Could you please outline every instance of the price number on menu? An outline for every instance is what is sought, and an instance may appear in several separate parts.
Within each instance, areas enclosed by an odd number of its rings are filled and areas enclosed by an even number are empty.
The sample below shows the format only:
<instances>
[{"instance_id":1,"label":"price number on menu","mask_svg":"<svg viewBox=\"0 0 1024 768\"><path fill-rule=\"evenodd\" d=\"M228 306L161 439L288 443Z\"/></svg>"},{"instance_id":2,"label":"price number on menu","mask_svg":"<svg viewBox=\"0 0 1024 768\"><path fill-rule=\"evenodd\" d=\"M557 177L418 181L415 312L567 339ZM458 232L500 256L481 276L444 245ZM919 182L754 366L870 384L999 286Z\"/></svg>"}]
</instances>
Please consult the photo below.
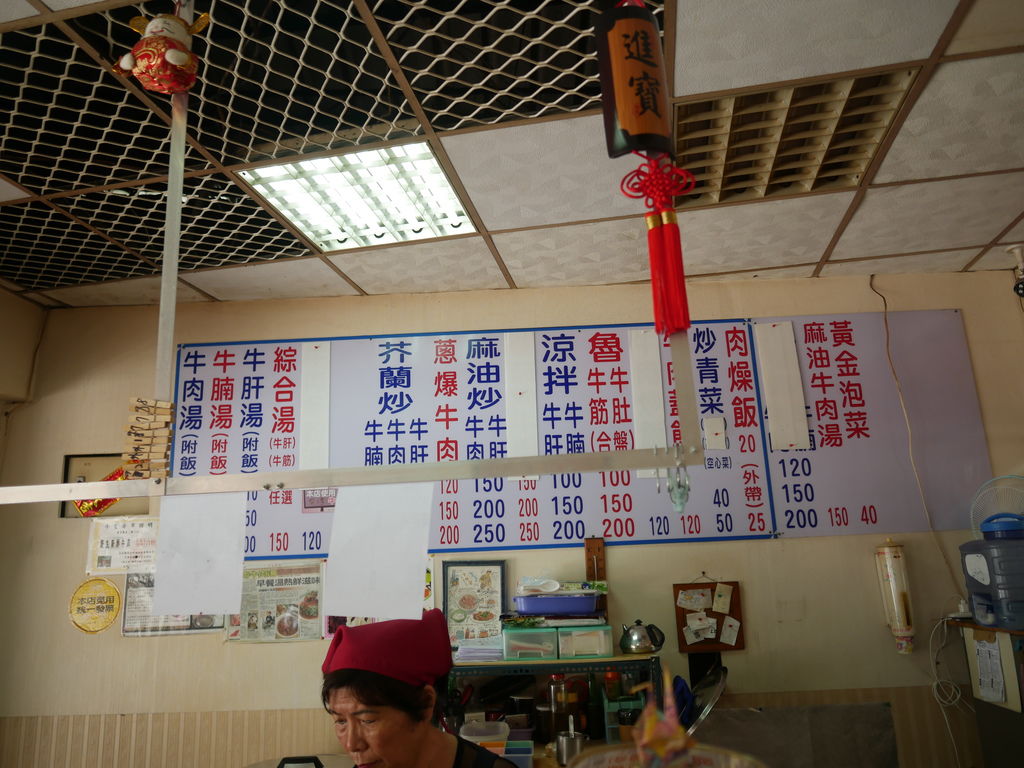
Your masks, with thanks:
<instances>
[{"instance_id":1,"label":"price number on menu","mask_svg":"<svg viewBox=\"0 0 1024 768\"><path fill-rule=\"evenodd\" d=\"M439 502L439 516L441 523L439 530L439 544L444 545L457 545L460 541L460 530L458 522L460 511L459 501L455 499L446 499L442 497L456 495L459 491L459 481L455 479L439 480L439 492L442 498Z\"/></svg>"},{"instance_id":2,"label":"price number on menu","mask_svg":"<svg viewBox=\"0 0 1024 768\"><path fill-rule=\"evenodd\" d=\"M610 490L601 494L600 499L602 507L602 536L607 539L633 538L636 533L636 523L631 514L633 510L633 497L630 491L620 490L632 484L632 472L628 470L600 471L601 488Z\"/></svg>"},{"instance_id":3,"label":"price number on menu","mask_svg":"<svg viewBox=\"0 0 1024 768\"><path fill-rule=\"evenodd\" d=\"M813 485L808 479L812 474L812 467L810 459L806 457L785 457L778 462L784 481L781 490L785 507L783 515L783 523L786 529L816 529L819 523L819 517L817 509L808 505L814 502L815 490Z\"/></svg>"},{"instance_id":4,"label":"price number on menu","mask_svg":"<svg viewBox=\"0 0 1024 768\"><path fill-rule=\"evenodd\" d=\"M541 540L540 524L538 520L539 514L539 503L536 496L537 488L537 480L529 479L519 479L517 483L519 492L523 494L517 499L519 536L520 541L524 543L535 543Z\"/></svg>"},{"instance_id":5,"label":"price number on menu","mask_svg":"<svg viewBox=\"0 0 1024 768\"><path fill-rule=\"evenodd\" d=\"M506 541L506 526L502 521L505 517L506 511L505 500L501 498L489 498L486 494L498 494L504 490L505 478L476 478L473 482L473 492L479 496L472 500L472 528L473 544L500 544Z\"/></svg>"},{"instance_id":6,"label":"price number on menu","mask_svg":"<svg viewBox=\"0 0 1024 768\"><path fill-rule=\"evenodd\" d=\"M582 487L582 473L569 473L567 474L557 474L552 476L553 487L555 491L566 490L571 493L556 494L550 498L554 517L552 521L552 538L556 541L575 541L584 539L586 535L586 525L582 517L585 510L584 496L571 492Z\"/></svg>"}]
</instances>

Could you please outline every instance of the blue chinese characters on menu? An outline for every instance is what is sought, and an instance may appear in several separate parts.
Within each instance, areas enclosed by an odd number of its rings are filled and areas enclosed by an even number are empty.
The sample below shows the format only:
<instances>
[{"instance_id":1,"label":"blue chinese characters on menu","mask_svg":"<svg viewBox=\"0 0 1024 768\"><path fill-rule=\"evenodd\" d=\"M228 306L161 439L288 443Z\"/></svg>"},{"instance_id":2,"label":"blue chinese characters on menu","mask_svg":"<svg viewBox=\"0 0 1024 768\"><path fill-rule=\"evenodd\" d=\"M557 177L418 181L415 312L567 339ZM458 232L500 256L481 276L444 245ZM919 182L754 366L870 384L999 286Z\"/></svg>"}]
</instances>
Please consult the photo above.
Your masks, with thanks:
<instances>
[{"instance_id":1,"label":"blue chinese characters on menu","mask_svg":"<svg viewBox=\"0 0 1024 768\"><path fill-rule=\"evenodd\" d=\"M289 471L299 468L299 431L302 346L301 342L273 342L184 346L179 354L172 474L182 477ZM325 491L274 489L246 493L243 551L247 559L268 558L317 557L326 553L331 521L333 491L330 505L324 504Z\"/></svg>"}]
</instances>

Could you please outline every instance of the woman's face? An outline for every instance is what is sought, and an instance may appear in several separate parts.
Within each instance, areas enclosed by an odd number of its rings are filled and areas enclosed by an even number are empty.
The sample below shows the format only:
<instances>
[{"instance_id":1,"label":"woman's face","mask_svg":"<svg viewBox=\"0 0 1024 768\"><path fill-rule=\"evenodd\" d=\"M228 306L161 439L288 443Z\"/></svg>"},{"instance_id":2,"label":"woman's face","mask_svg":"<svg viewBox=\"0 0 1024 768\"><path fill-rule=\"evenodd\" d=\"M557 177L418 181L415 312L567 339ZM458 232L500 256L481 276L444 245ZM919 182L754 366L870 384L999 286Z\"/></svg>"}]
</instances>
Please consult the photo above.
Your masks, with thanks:
<instances>
[{"instance_id":1,"label":"woman's face","mask_svg":"<svg viewBox=\"0 0 1024 768\"><path fill-rule=\"evenodd\" d=\"M334 720L336 737L358 768L407 768L416 764L416 758L420 754L422 742L431 727L428 720L417 722L411 719L405 712L386 705L366 705L357 700L346 687L333 690L328 701L328 710Z\"/></svg>"}]
</instances>

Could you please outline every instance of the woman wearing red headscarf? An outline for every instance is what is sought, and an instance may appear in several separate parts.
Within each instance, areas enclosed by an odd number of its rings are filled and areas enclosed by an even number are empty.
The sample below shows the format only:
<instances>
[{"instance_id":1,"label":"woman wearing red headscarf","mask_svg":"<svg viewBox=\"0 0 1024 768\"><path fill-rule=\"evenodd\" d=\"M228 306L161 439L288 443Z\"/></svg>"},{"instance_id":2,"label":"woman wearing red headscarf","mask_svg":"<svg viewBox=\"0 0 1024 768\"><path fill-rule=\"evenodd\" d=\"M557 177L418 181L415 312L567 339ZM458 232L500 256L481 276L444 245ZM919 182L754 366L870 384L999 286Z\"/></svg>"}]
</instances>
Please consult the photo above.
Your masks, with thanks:
<instances>
[{"instance_id":1,"label":"woman wearing red headscarf","mask_svg":"<svg viewBox=\"0 0 1024 768\"><path fill-rule=\"evenodd\" d=\"M335 633L323 665L322 702L334 721L339 742L359 768L514 768L514 764L470 742L439 730L431 722L438 696L436 685L442 685L452 665L447 625L442 613L436 609L424 613L421 620L394 620L353 627L341 626Z\"/></svg>"}]
</instances>

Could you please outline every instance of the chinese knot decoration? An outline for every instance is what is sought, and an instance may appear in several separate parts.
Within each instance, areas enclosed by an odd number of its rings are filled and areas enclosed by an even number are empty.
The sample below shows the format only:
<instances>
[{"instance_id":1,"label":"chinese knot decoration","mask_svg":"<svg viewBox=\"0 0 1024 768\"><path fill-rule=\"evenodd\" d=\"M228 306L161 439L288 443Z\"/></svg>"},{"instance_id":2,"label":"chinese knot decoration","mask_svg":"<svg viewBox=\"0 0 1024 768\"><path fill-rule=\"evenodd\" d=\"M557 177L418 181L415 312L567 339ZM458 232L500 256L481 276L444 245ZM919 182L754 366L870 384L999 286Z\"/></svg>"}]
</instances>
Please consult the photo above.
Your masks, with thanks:
<instances>
[{"instance_id":1,"label":"chinese knot decoration","mask_svg":"<svg viewBox=\"0 0 1024 768\"><path fill-rule=\"evenodd\" d=\"M143 36L119 61L114 67L115 72L122 75L133 74L145 89L168 94L187 92L195 84L198 61L197 56L191 52L191 36L205 28L211 19L205 12L190 25L180 17L172 14L161 14L148 21L144 16L134 17L128 25Z\"/></svg>"},{"instance_id":2,"label":"chinese knot decoration","mask_svg":"<svg viewBox=\"0 0 1024 768\"><path fill-rule=\"evenodd\" d=\"M650 212L646 216L655 323L656 331L665 338L690 326L679 230L672 199L693 189L695 181L689 172L674 165L671 160L671 134L667 96L665 92L666 75L656 20L641 0L620 0L616 5L600 16L595 29L601 81L605 132L608 156L615 157L631 152L647 159L621 181L621 191L627 196L643 200Z\"/></svg>"}]
</instances>

